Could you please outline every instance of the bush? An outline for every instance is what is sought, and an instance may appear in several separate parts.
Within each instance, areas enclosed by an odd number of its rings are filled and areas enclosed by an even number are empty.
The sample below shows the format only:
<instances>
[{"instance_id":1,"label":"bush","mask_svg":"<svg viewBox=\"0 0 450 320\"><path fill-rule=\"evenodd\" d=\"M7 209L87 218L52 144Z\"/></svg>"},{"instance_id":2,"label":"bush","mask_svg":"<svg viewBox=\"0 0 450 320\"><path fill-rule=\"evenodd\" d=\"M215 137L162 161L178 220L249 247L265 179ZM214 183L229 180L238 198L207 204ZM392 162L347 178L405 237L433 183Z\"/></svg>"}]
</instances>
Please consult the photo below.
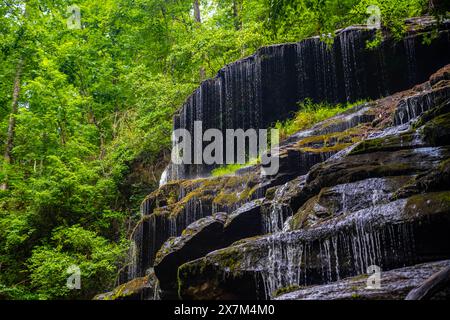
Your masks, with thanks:
<instances>
[{"instance_id":1,"label":"bush","mask_svg":"<svg viewBox=\"0 0 450 320\"><path fill-rule=\"evenodd\" d=\"M123 261L125 250L124 244L113 244L91 231L86 230L77 225L67 228L59 228L54 231L50 242L34 249L28 264L32 286L41 299L54 299L75 298L90 299L97 293L112 286L118 270L118 264ZM71 265L79 266L81 273L81 290L72 290L67 287L68 269Z\"/></svg>"}]
</instances>

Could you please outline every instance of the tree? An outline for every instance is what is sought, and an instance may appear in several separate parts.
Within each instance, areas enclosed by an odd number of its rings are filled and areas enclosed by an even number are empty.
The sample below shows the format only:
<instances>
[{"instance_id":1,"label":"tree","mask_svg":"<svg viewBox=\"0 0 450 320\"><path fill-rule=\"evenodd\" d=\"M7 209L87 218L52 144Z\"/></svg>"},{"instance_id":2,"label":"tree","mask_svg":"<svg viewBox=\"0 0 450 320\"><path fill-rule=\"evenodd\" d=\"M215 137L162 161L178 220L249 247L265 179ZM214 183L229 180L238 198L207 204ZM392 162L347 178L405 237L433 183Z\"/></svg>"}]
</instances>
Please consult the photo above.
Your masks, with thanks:
<instances>
[{"instance_id":1,"label":"tree","mask_svg":"<svg viewBox=\"0 0 450 320\"><path fill-rule=\"evenodd\" d=\"M7 135L4 154L4 166L10 165L12 160L12 151L14 144L16 118L18 111L18 106L21 89L21 79L24 66L24 62L25 58L23 52L22 44L24 35L27 27L26 25L28 16L28 2L26 1L22 4L24 7L22 17L19 17L20 23L20 28L19 28L14 49L20 53L15 67L15 73L12 92L12 96L11 109L9 119ZM7 174L0 186L0 189L4 190L8 189Z\"/></svg>"}]
</instances>

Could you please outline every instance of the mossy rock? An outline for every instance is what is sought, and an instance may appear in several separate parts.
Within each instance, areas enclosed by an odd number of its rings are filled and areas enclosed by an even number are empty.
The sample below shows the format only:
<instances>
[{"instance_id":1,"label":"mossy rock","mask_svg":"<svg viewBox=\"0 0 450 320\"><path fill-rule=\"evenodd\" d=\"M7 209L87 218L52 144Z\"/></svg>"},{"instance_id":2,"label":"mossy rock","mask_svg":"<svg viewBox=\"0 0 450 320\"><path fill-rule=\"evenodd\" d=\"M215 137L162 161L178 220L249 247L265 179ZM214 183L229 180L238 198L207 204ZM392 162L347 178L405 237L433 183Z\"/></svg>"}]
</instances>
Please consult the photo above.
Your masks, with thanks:
<instances>
[{"instance_id":1,"label":"mossy rock","mask_svg":"<svg viewBox=\"0 0 450 320\"><path fill-rule=\"evenodd\" d=\"M450 145L450 112L438 116L426 123L422 129L425 141L426 141L433 146L441 146Z\"/></svg>"},{"instance_id":2,"label":"mossy rock","mask_svg":"<svg viewBox=\"0 0 450 320\"><path fill-rule=\"evenodd\" d=\"M450 191L444 191L442 192L435 192L423 194L416 195L408 198L406 207L405 208L405 215L415 219L419 215L423 216L428 215L433 215L441 213L450 213Z\"/></svg>"},{"instance_id":3,"label":"mossy rock","mask_svg":"<svg viewBox=\"0 0 450 320\"><path fill-rule=\"evenodd\" d=\"M299 290L302 288L301 286L297 285L293 284L295 285L288 285L290 286L280 288L276 290L272 294L273 297L277 297L282 295L288 293Z\"/></svg>"},{"instance_id":4,"label":"mossy rock","mask_svg":"<svg viewBox=\"0 0 450 320\"><path fill-rule=\"evenodd\" d=\"M149 280L149 276L144 276L146 277L136 278L127 283L121 285L116 288L112 291L107 293L100 294L94 297L93 300L140 300L144 299L149 296L153 292L154 288L151 287Z\"/></svg>"},{"instance_id":5,"label":"mossy rock","mask_svg":"<svg viewBox=\"0 0 450 320\"><path fill-rule=\"evenodd\" d=\"M371 139L364 140L355 147L350 153L350 155L368 154L368 153L388 151L394 151L404 149L413 148L416 146L414 141L417 141L418 135L416 132L411 130L411 131L397 135L379 138Z\"/></svg>"}]
</instances>

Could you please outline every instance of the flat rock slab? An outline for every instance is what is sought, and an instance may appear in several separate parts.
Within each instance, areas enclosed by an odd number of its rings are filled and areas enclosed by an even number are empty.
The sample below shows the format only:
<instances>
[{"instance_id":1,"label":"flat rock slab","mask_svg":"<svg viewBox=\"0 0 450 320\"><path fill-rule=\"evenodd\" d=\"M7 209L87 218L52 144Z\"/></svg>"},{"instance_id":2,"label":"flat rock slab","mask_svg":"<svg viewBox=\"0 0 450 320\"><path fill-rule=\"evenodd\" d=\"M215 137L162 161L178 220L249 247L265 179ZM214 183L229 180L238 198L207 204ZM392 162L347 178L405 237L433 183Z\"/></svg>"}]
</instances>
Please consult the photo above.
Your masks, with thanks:
<instances>
[{"instance_id":1,"label":"flat rock slab","mask_svg":"<svg viewBox=\"0 0 450 320\"><path fill-rule=\"evenodd\" d=\"M367 286L369 275L363 275L346 279L328 284L309 287L281 295L274 300L346 300L350 299L363 300L377 300L381 299L398 300L403 300L411 290L421 285L427 279L437 272L450 265L450 260L436 262L423 264L381 272L380 285L380 289L368 289ZM442 292L437 298L449 298L450 291Z\"/></svg>"}]
</instances>

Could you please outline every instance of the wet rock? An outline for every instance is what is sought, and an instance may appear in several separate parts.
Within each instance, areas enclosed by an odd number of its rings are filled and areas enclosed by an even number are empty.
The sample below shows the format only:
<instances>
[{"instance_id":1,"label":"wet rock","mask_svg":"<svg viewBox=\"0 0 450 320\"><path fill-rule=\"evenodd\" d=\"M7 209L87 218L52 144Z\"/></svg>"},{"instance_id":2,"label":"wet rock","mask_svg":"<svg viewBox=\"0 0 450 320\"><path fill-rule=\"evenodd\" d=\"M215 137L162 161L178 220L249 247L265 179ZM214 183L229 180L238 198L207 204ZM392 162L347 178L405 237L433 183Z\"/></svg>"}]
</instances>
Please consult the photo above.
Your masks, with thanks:
<instances>
[{"instance_id":1,"label":"wet rock","mask_svg":"<svg viewBox=\"0 0 450 320\"><path fill-rule=\"evenodd\" d=\"M143 277L154 264L163 292L163 298L177 298L179 293L183 299L266 299L293 288L310 291L311 295L321 294L306 286L336 282L336 286L344 285L344 291L340 297L331 286L322 287L329 297L349 298L352 294L341 279L367 273L367 267L376 263L385 270L450 258L450 202L449 83L448 74L450 65L441 69L426 82L412 88L372 102L362 104L293 135L280 144L280 172L274 176L260 176L261 165L249 166L233 176L168 182L145 199L141 207L142 218L132 234L131 263L128 268L129 278ZM448 63L448 35L446 29L431 47L424 47L416 34L417 20L410 20L408 38L391 46L390 39L378 50L406 58L389 66L377 52L367 53L362 49L369 35L364 28L348 28L338 32L335 43L329 51L316 37L301 43L263 48L255 55L225 67L217 78L207 81L191 96L175 119L175 127L191 128L194 120L203 120L219 129L265 125L265 121L275 120L305 96L318 100L343 101L360 97L377 97L393 90L402 90L428 78L432 68ZM182 177L205 176L213 167L193 166L183 167L171 166L165 182ZM388 290L369 297L376 298L389 293L397 299L409 284L402 285L394 277ZM430 21L425 18L424 29L431 32ZM427 56L432 65L419 65ZM377 80L377 86L369 85L372 78ZM273 114L274 106L278 108L279 114Z\"/></svg>"},{"instance_id":2,"label":"wet rock","mask_svg":"<svg viewBox=\"0 0 450 320\"><path fill-rule=\"evenodd\" d=\"M445 66L447 67L442 68L433 74L430 78L430 84L433 88L434 87L442 81L445 81L450 80L450 66Z\"/></svg>"},{"instance_id":3,"label":"wet rock","mask_svg":"<svg viewBox=\"0 0 450 320\"><path fill-rule=\"evenodd\" d=\"M201 257L212 251L225 247L240 239L252 237L262 234L263 230L261 222L261 201L257 200L246 204L229 215L225 213L216 213L211 216L198 220L186 228L180 237L170 238L161 248L158 252L155 260L154 267L156 275L160 282L160 287L166 296L176 297L177 281L177 273L178 267L185 263Z\"/></svg>"},{"instance_id":4,"label":"wet rock","mask_svg":"<svg viewBox=\"0 0 450 320\"><path fill-rule=\"evenodd\" d=\"M157 254L154 264L155 273L160 282L160 286L163 291L175 291L176 289L178 267L184 263L191 261L203 256L207 253L223 246L224 241L223 236L223 228L228 216L224 213L217 213L208 217L200 219L190 225L185 229L180 237L172 238L165 242Z\"/></svg>"},{"instance_id":5,"label":"wet rock","mask_svg":"<svg viewBox=\"0 0 450 320\"><path fill-rule=\"evenodd\" d=\"M442 84L443 86L439 88L419 93L402 100L397 107L395 114L394 124L397 125L403 124L415 119L430 109L437 106L446 101L450 98L450 86Z\"/></svg>"},{"instance_id":6,"label":"wet rock","mask_svg":"<svg viewBox=\"0 0 450 320\"><path fill-rule=\"evenodd\" d=\"M424 281L450 264L450 260L446 260L437 262L421 264L387 271L382 271L380 281L380 288L369 289L367 287L369 275L362 275L355 277L338 281L330 284L302 288L276 297L275 300L403 300L411 290L421 285ZM436 295L435 299L441 299L448 300L450 297L450 290L447 289Z\"/></svg>"},{"instance_id":7,"label":"wet rock","mask_svg":"<svg viewBox=\"0 0 450 320\"><path fill-rule=\"evenodd\" d=\"M399 177L375 178L369 179L322 189L320 193L306 202L298 211L290 221L288 230L292 230L311 227L327 218L330 218L384 203L389 202L391 196L402 186L413 180L413 176L397 176Z\"/></svg>"},{"instance_id":8,"label":"wet rock","mask_svg":"<svg viewBox=\"0 0 450 320\"><path fill-rule=\"evenodd\" d=\"M428 192L444 190L449 189L450 173L450 158L441 162L436 168L429 171L423 174L416 176L411 182L406 184L400 188L392 195L391 199L396 199L405 198L415 194L419 194L424 192Z\"/></svg>"},{"instance_id":9,"label":"wet rock","mask_svg":"<svg viewBox=\"0 0 450 320\"><path fill-rule=\"evenodd\" d=\"M156 208L164 207L175 203L180 200L180 194L181 186L179 182L172 182L161 187L156 190L145 198L141 204L140 211L141 215L144 216L151 214Z\"/></svg>"},{"instance_id":10,"label":"wet rock","mask_svg":"<svg viewBox=\"0 0 450 320\"><path fill-rule=\"evenodd\" d=\"M148 275L144 277L136 278L126 283L119 286L112 291L107 293L103 293L98 295L93 298L93 300L159 300L159 296L158 281L155 276L153 272Z\"/></svg>"},{"instance_id":11,"label":"wet rock","mask_svg":"<svg viewBox=\"0 0 450 320\"><path fill-rule=\"evenodd\" d=\"M261 187L263 182L257 173L253 172L242 176L232 176L172 182L163 186L145 199L142 205L142 217L134 229L131 236L132 243L129 255L129 263L122 278L122 283L134 278L144 276L147 269L153 265L156 253L168 238L180 236L186 227L197 220L218 212L225 212L230 213L256 197L258 192L264 191L266 187Z\"/></svg>"},{"instance_id":12,"label":"wet rock","mask_svg":"<svg viewBox=\"0 0 450 320\"><path fill-rule=\"evenodd\" d=\"M424 125L423 129L424 138L430 145L437 146L441 146L450 145L450 113L446 113L438 116L433 119Z\"/></svg>"},{"instance_id":13,"label":"wet rock","mask_svg":"<svg viewBox=\"0 0 450 320\"><path fill-rule=\"evenodd\" d=\"M372 50L367 50L366 43L374 37L375 31L360 26L350 27L337 31L332 45L328 46L317 37L306 39L300 42L264 47L253 55L225 66L215 78L204 81L196 91L188 98L178 114L174 118L174 129L183 128L193 133L194 121L202 121L204 130L215 128L220 130L231 129L267 128L276 121L285 119L298 109L297 102L309 97L314 101L344 102L370 98L374 99L404 90L427 80L431 74L448 63L450 52L448 40L448 23L439 24L437 36L431 44L424 44L423 36L433 32L429 20L418 19L411 21L405 41L397 41L389 36L385 36L381 45ZM172 180L203 177L209 174L215 166L197 165L169 165L166 175ZM367 114L356 121L372 121ZM445 77L445 73L441 76L436 76L435 81ZM341 130L345 124L336 124Z\"/></svg>"},{"instance_id":14,"label":"wet rock","mask_svg":"<svg viewBox=\"0 0 450 320\"><path fill-rule=\"evenodd\" d=\"M253 237L258 235L263 234L263 230L261 214L261 209L262 201L263 200L259 199L245 204L229 215L229 217L225 225L223 237L224 239L224 246L229 245L241 239L246 238Z\"/></svg>"},{"instance_id":15,"label":"wet rock","mask_svg":"<svg viewBox=\"0 0 450 320\"><path fill-rule=\"evenodd\" d=\"M434 148L426 147L414 149L407 148L394 151L379 151L375 152L350 155L335 161L326 162L313 168L309 173L305 185L292 201L298 206L291 209L296 210L309 199L318 194L323 188L332 187L336 185L350 183L372 178L377 178L394 176L413 175L424 173L436 167L439 163L449 157L450 151L446 148ZM401 136L395 140L402 140ZM384 145L380 148L385 148L388 146Z\"/></svg>"},{"instance_id":16,"label":"wet rock","mask_svg":"<svg viewBox=\"0 0 450 320\"><path fill-rule=\"evenodd\" d=\"M450 226L450 199L449 192L442 192L414 196L410 198L376 206L322 221L308 229L282 233L241 241L230 247L210 253L203 258L186 264L180 267L180 293L183 298L196 298L191 294L201 288L204 295L209 295L206 285L202 287L205 283L215 283L214 287L234 297L239 297L239 291L235 291L228 281L241 283L252 288L258 288L252 297L270 297L277 289L291 285L305 285L326 283L350 276L366 273L368 266L377 265L386 269L391 269L420 262L433 261L450 257L450 236L447 231Z\"/></svg>"}]
</instances>

